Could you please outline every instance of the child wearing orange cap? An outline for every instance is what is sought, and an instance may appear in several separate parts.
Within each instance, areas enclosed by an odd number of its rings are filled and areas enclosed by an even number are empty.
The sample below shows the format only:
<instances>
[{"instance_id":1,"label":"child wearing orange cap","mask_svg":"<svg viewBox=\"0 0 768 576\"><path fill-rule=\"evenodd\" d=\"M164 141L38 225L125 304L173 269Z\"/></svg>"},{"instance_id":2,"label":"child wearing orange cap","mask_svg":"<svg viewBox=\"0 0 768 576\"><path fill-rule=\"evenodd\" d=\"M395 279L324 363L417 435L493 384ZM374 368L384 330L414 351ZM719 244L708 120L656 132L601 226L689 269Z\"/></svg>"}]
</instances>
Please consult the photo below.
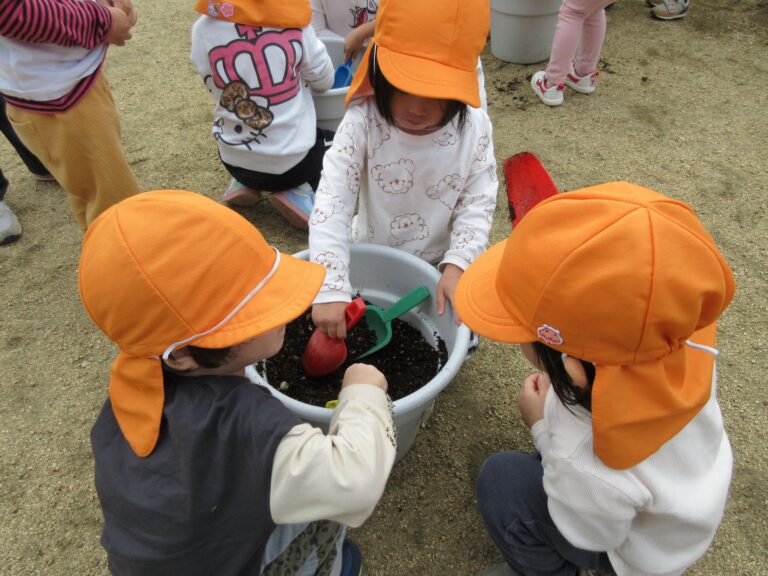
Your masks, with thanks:
<instances>
[{"instance_id":1,"label":"child wearing orange cap","mask_svg":"<svg viewBox=\"0 0 768 576\"><path fill-rule=\"evenodd\" d=\"M334 80L334 68L326 49L310 25L311 13L309 0L198 0L195 9L202 14L192 28L191 59L215 101L215 119L212 130L222 163L233 178L224 195L224 201L230 205L251 206L259 201L261 192L270 192L267 199L293 226L306 229L321 171L326 139L330 142L333 133L318 130L311 92L330 89Z\"/></svg>"},{"instance_id":2,"label":"child wearing orange cap","mask_svg":"<svg viewBox=\"0 0 768 576\"><path fill-rule=\"evenodd\" d=\"M378 7L378 0L311 0L312 14L312 25L319 38L344 38L344 60L354 59L363 49L375 32L375 19ZM484 75L480 58L478 58L476 68L480 98L480 107L487 112L487 99L484 84Z\"/></svg>"},{"instance_id":3,"label":"child wearing orange cap","mask_svg":"<svg viewBox=\"0 0 768 576\"><path fill-rule=\"evenodd\" d=\"M576 576L580 567L621 575L679 575L705 553L723 516L732 470L732 456L716 397L715 344L717 320L733 298L735 287L731 271L707 231L688 206L642 187L618 182L557 195L540 203L522 219L508 239L490 248L465 272L457 288L456 305L465 323L480 334L502 342L519 343L525 356L540 371L522 381L519 402L522 419L530 429L538 454L508 452L495 454L485 462L477 481L477 502L488 529L507 563L487 571L486 575L523 574Z\"/></svg>"},{"instance_id":4,"label":"child wearing orange cap","mask_svg":"<svg viewBox=\"0 0 768 576\"><path fill-rule=\"evenodd\" d=\"M459 276L487 246L498 186L490 120L481 108L475 66L486 40L490 18L487 0L421 0L388 0L379 6L374 37L352 82L347 99L349 107L337 131L332 148L327 153L311 219L309 239L310 260L323 264L329 272L312 309L315 325L332 337L345 337L344 310L352 295L348 270L350 242L369 242L403 249L438 266L443 273L436 294L439 313L444 313L447 301L451 301Z\"/></svg>"},{"instance_id":5,"label":"child wearing orange cap","mask_svg":"<svg viewBox=\"0 0 768 576\"><path fill-rule=\"evenodd\" d=\"M243 378L243 368L280 351L285 325L306 310L324 279L324 268L280 253L268 245L253 225L233 211L201 195L181 190L144 193L111 207L92 224L85 237L79 271L80 294L89 316L120 350L111 370L108 398L91 432L97 490L104 514L103 542L112 574L242 575L247 574L360 574L360 550L344 539L345 525L359 526L371 513L383 491L395 457L395 444L386 379L373 367L359 363L347 369L328 435L302 422L264 388Z\"/></svg>"}]
</instances>

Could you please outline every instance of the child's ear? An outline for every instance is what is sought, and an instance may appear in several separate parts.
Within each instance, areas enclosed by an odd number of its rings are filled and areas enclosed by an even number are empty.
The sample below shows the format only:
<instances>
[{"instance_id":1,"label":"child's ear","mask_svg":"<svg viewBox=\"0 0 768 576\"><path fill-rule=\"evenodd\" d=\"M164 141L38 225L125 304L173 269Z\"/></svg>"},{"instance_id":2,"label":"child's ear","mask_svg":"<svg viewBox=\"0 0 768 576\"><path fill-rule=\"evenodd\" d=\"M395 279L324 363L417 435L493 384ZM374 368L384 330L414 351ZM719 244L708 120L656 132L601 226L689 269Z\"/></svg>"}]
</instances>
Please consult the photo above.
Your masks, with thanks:
<instances>
[{"instance_id":1,"label":"child's ear","mask_svg":"<svg viewBox=\"0 0 768 576\"><path fill-rule=\"evenodd\" d=\"M165 364L173 371L182 373L186 372L190 372L199 368L199 364L194 359L191 355L187 347L175 350L168 359L164 360Z\"/></svg>"},{"instance_id":2,"label":"child's ear","mask_svg":"<svg viewBox=\"0 0 768 576\"><path fill-rule=\"evenodd\" d=\"M564 366L574 385L575 386L580 389L586 389L589 381L586 371L580 361L576 358L568 356L564 360Z\"/></svg>"}]
</instances>

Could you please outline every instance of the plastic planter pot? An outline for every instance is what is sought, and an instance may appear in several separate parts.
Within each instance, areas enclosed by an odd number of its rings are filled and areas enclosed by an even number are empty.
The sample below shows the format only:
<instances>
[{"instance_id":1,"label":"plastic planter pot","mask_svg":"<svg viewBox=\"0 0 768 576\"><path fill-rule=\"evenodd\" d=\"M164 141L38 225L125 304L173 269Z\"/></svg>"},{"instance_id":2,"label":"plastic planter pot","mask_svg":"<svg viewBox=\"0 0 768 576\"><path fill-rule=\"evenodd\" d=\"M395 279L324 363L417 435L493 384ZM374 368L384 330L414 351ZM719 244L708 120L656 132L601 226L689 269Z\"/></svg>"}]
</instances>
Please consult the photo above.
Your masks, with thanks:
<instances>
[{"instance_id":1,"label":"plastic planter pot","mask_svg":"<svg viewBox=\"0 0 768 576\"><path fill-rule=\"evenodd\" d=\"M345 113L344 102L348 92L348 87L330 89L323 92L312 92L317 119L317 126L327 130L336 131ZM319 38L325 45L330 56L335 70L343 63L344 49L344 40L340 38ZM358 66L360 56L352 62L351 68L353 76Z\"/></svg>"},{"instance_id":2,"label":"plastic planter pot","mask_svg":"<svg viewBox=\"0 0 768 576\"><path fill-rule=\"evenodd\" d=\"M350 265L352 286L365 300L385 309L412 289L421 284L427 285L433 296L400 318L418 329L429 343L436 343L436 333L444 340L448 351L448 359L433 379L411 394L393 402L393 416L398 442L396 459L400 460L410 449L422 424L430 415L437 395L450 383L460 369L466 357L470 334L469 329L464 325L456 326L450 309L441 317L437 315L437 306L434 293L441 274L432 265L406 252L385 246L369 244L355 244L351 246ZM272 394L303 420L327 432L333 410L299 402L267 384ZM264 383L253 367L249 367L245 373L253 380ZM309 259L309 251L305 250L294 256L305 260Z\"/></svg>"},{"instance_id":3,"label":"plastic planter pot","mask_svg":"<svg viewBox=\"0 0 768 576\"><path fill-rule=\"evenodd\" d=\"M491 0L491 52L497 59L519 64L528 64L540 62L549 58L560 6L562 0Z\"/></svg>"}]
</instances>

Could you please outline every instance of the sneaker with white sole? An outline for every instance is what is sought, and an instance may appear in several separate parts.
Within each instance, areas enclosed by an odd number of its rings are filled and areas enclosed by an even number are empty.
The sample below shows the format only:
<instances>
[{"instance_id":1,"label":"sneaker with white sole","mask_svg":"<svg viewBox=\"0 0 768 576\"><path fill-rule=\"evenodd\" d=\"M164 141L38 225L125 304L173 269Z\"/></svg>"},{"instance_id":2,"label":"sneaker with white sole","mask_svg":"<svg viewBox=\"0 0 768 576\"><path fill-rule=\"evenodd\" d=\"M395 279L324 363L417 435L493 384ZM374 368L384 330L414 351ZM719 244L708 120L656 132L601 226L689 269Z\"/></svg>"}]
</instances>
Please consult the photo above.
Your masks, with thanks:
<instances>
[{"instance_id":1,"label":"sneaker with white sole","mask_svg":"<svg viewBox=\"0 0 768 576\"><path fill-rule=\"evenodd\" d=\"M0 200L0 245L4 244L8 244L15 241L20 237L22 230L21 226L15 214L5 202Z\"/></svg>"},{"instance_id":2,"label":"sneaker with white sole","mask_svg":"<svg viewBox=\"0 0 768 576\"><path fill-rule=\"evenodd\" d=\"M543 103L549 106L560 106L563 102L564 83L547 87L544 71L538 71L531 77L531 86L534 92Z\"/></svg>"},{"instance_id":3,"label":"sneaker with white sole","mask_svg":"<svg viewBox=\"0 0 768 576\"><path fill-rule=\"evenodd\" d=\"M314 192L309 184L305 183L290 190L274 193L270 193L267 197L268 202L291 224L295 227L300 229L307 230L310 215L314 205Z\"/></svg>"},{"instance_id":4,"label":"sneaker with white sole","mask_svg":"<svg viewBox=\"0 0 768 576\"><path fill-rule=\"evenodd\" d=\"M596 70L591 73L583 76L578 76L572 63L570 70L566 77L565 82L566 85L577 92L584 94L592 94L596 89L596 80L599 74Z\"/></svg>"},{"instance_id":5,"label":"sneaker with white sole","mask_svg":"<svg viewBox=\"0 0 768 576\"><path fill-rule=\"evenodd\" d=\"M661 3L654 6L651 11L652 16L658 19L666 20L670 20L682 18L687 15L689 4L688 0L663 0Z\"/></svg>"},{"instance_id":6,"label":"sneaker with white sole","mask_svg":"<svg viewBox=\"0 0 768 576\"><path fill-rule=\"evenodd\" d=\"M233 178L224 193L223 198L224 202L229 206L250 207L258 203L260 199L260 192L250 188L239 182Z\"/></svg>"}]
</instances>

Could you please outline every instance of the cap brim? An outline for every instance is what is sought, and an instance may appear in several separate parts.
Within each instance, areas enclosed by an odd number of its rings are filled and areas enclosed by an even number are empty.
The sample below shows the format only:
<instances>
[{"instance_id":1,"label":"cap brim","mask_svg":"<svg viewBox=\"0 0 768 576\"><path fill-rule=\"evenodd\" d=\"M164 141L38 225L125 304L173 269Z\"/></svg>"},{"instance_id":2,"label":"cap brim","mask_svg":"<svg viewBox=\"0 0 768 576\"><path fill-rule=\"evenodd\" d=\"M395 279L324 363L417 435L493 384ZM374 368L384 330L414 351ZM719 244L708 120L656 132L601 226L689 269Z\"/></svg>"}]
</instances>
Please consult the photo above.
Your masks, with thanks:
<instances>
[{"instance_id":1,"label":"cap brim","mask_svg":"<svg viewBox=\"0 0 768 576\"><path fill-rule=\"evenodd\" d=\"M301 260L290 255L281 253L281 260L277 270L264 286L228 323L212 334L199 338L192 343L198 347L221 348L241 343L292 321L309 308L324 281L326 272L325 268L321 265Z\"/></svg>"},{"instance_id":2,"label":"cap brim","mask_svg":"<svg viewBox=\"0 0 768 576\"><path fill-rule=\"evenodd\" d=\"M476 69L464 70L449 66L423 58L400 53L379 45L376 54L378 64L387 80L397 88L407 93L427 98L436 98L461 101L475 108L480 107L480 100Z\"/></svg>"},{"instance_id":3,"label":"cap brim","mask_svg":"<svg viewBox=\"0 0 768 576\"><path fill-rule=\"evenodd\" d=\"M502 302L497 285L497 279L503 255L507 244L506 240L493 245L465 270L460 279L455 292L455 305L460 318L470 329L487 338L508 343L519 343L536 341L536 335L513 318Z\"/></svg>"}]
</instances>

